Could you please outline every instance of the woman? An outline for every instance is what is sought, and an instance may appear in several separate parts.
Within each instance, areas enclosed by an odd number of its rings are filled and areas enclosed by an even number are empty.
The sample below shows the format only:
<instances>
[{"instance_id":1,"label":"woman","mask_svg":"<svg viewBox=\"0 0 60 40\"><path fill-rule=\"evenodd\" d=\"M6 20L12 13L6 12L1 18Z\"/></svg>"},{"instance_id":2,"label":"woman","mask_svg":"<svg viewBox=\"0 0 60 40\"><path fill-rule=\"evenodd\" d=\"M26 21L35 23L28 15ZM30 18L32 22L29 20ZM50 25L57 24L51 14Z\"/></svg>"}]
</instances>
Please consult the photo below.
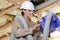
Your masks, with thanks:
<instances>
[{"instance_id":1,"label":"woman","mask_svg":"<svg viewBox=\"0 0 60 40\"><path fill-rule=\"evenodd\" d=\"M34 39L34 40L38 40L39 37L39 30L36 30L38 26L39 28L40 24L31 22L30 18L33 14L35 9L34 9L34 5L30 1L26 1L22 3L22 5L21 5L22 15L26 21L29 27L28 29L24 29L22 23L20 22L20 25L18 21L16 21L16 19L14 19L13 27L12 27L12 31L15 37L15 40L26 40L26 37L28 34L32 34L33 37ZM15 18L16 18L16 17Z\"/></svg>"}]
</instances>

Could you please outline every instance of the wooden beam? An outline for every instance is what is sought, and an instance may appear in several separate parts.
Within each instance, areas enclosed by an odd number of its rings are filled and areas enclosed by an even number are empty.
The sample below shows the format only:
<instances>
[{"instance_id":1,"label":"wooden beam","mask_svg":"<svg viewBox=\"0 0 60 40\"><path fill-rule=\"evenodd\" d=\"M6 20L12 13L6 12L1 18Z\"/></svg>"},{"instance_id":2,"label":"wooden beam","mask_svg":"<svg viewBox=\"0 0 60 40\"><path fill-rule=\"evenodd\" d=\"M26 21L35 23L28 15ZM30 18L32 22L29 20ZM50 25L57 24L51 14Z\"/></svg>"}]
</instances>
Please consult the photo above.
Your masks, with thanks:
<instances>
[{"instance_id":1,"label":"wooden beam","mask_svg":"<svg viewBox=\"0 0 60 40\"><path fill-rule=\"evenodd\" d=\"M36 8L35 6L36 10L38 10L44 7L57 1L58 0L49 0L45 2L36 6Z\"/></svg>"},{"instance_id":2,"label":"wooden beam","mask_svg":"<svg viewBox=\"0 0 60 40\"><path fill-rule=\"evenodd\" d=\"M49 11L50 9L51 8L60 4L60 1L56 1L58 2L55 2L51 4L39 9L40 10L36 10L37 13L39 13L43 11L47 11L45 10Z\"/></svg>"}]
</instances>

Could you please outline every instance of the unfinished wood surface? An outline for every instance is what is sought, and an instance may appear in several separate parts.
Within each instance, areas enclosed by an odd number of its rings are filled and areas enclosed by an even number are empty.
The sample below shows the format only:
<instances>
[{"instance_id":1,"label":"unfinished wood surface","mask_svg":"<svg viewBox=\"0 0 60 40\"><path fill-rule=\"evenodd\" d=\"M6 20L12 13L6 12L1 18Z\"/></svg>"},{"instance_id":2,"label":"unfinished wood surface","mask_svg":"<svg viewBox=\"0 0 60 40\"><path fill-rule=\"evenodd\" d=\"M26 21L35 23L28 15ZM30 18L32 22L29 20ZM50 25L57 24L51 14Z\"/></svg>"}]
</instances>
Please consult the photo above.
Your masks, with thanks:
<instances>
[{"instance_id":1,"label":"unfinished wood surface","mask_svg":"<svg viewBox=\"0 0 60 40\"><path fill-rule=\"evenodd\" d=\"M11 33L12 22L8 22L10 23L5 24L7 25L1 26L0 31L0 37L2 37L6 35L7 36L9 36L8 32L9 33Z\"/></svg>"},{"instance_id":2,"label":"unfinished wood surface","mask_svg":"<svg viewBox=\"0 0 60 40\"><path fill-rule=\"evenodd\" d=\"M7 8L11 6L12 6L12 4L6 0L0 0L0 10L6 9Z\"/></svg>"},{"instance_id":3,"label":"unfinished wood surface","mask_svg":"<svg viewBox=\"0 0 60 40\"><path fill-rule=\"evenodd\" d=\"M20 6L23 1L26 1L24 0L7 0L17 7L20 8Z\"/></svg>"},{"instance_id":4,"label":"unfinished wood surface","mask_svg":"<svg viewBox=\"0 0 60 40\"><path fill-rule=\"evenodd\" d=\"M53 3L49 5L47 5L47 6L36 11L38 13L40 13L42 11L49 10L55 6L59 5L60 3L60 1L58 1Z\"/></svg>"}]
</instances>

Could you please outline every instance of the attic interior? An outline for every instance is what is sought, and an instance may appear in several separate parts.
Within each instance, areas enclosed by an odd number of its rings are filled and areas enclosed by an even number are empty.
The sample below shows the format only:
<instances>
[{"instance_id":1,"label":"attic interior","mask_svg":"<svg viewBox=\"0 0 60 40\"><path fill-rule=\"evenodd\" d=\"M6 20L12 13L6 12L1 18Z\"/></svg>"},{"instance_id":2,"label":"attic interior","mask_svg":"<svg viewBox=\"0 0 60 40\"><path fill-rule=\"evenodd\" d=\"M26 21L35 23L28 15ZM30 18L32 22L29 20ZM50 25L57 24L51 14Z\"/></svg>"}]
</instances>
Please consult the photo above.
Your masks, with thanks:
<instances>
[{"instance_id":1,"label":"attic interior","mask_svg":"<svg viewBox=\"0 0 60 40\"><path fill-rule=\"evenodd\" d=\"M0 40L10 40L10 37L12 25L14 19L16 15L21 15L21 10L17 8L19 5L18 3L20 2L21 3L26 0L0 0L0 5L1 3L0 8ZM43 16L47 15L47 13L51 11L55 13L60 21L60 1L58 0L28 0L30 1L34 4L36 9L38 9L34 12L38 13L40 18L38 19L41 20ZM50 38L47 39L52 40L60 40L60 36L59 34L57 38L57 36L53 35L53 33L52 33ZM60 33L60 32L56 32L58 33L56 35L59 33ZM36 19L32 20L35 21L35 20ZM57 13L59 14L56 14ZM54 36L54 37L53 38L53 36Z\"/></svg>"}]
</instances>

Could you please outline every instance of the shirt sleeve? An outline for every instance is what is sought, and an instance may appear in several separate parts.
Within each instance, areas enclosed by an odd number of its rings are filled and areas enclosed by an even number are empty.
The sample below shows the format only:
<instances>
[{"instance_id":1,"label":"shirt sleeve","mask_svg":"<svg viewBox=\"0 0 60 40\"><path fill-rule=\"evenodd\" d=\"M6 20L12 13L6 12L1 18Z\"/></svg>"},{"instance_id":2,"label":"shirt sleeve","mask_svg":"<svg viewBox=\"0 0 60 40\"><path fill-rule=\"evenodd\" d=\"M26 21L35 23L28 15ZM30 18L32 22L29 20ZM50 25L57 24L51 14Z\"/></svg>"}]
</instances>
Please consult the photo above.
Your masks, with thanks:
<instances>
[{"instance_id":1,"label":"shirt sleeve","mask_svg":"<svg viewBox=\"0 0 60 40\"><path fill-rule=\"evenodd\" d=\"M19 23L20 22L15 19L17 18L15 18L12 26L12 30L13 34L17 37L21 37L25 36L29 34L32 34L33 32L32 28L24 29L22 23L21 22Z\"/></svg>"}]
</instances>

